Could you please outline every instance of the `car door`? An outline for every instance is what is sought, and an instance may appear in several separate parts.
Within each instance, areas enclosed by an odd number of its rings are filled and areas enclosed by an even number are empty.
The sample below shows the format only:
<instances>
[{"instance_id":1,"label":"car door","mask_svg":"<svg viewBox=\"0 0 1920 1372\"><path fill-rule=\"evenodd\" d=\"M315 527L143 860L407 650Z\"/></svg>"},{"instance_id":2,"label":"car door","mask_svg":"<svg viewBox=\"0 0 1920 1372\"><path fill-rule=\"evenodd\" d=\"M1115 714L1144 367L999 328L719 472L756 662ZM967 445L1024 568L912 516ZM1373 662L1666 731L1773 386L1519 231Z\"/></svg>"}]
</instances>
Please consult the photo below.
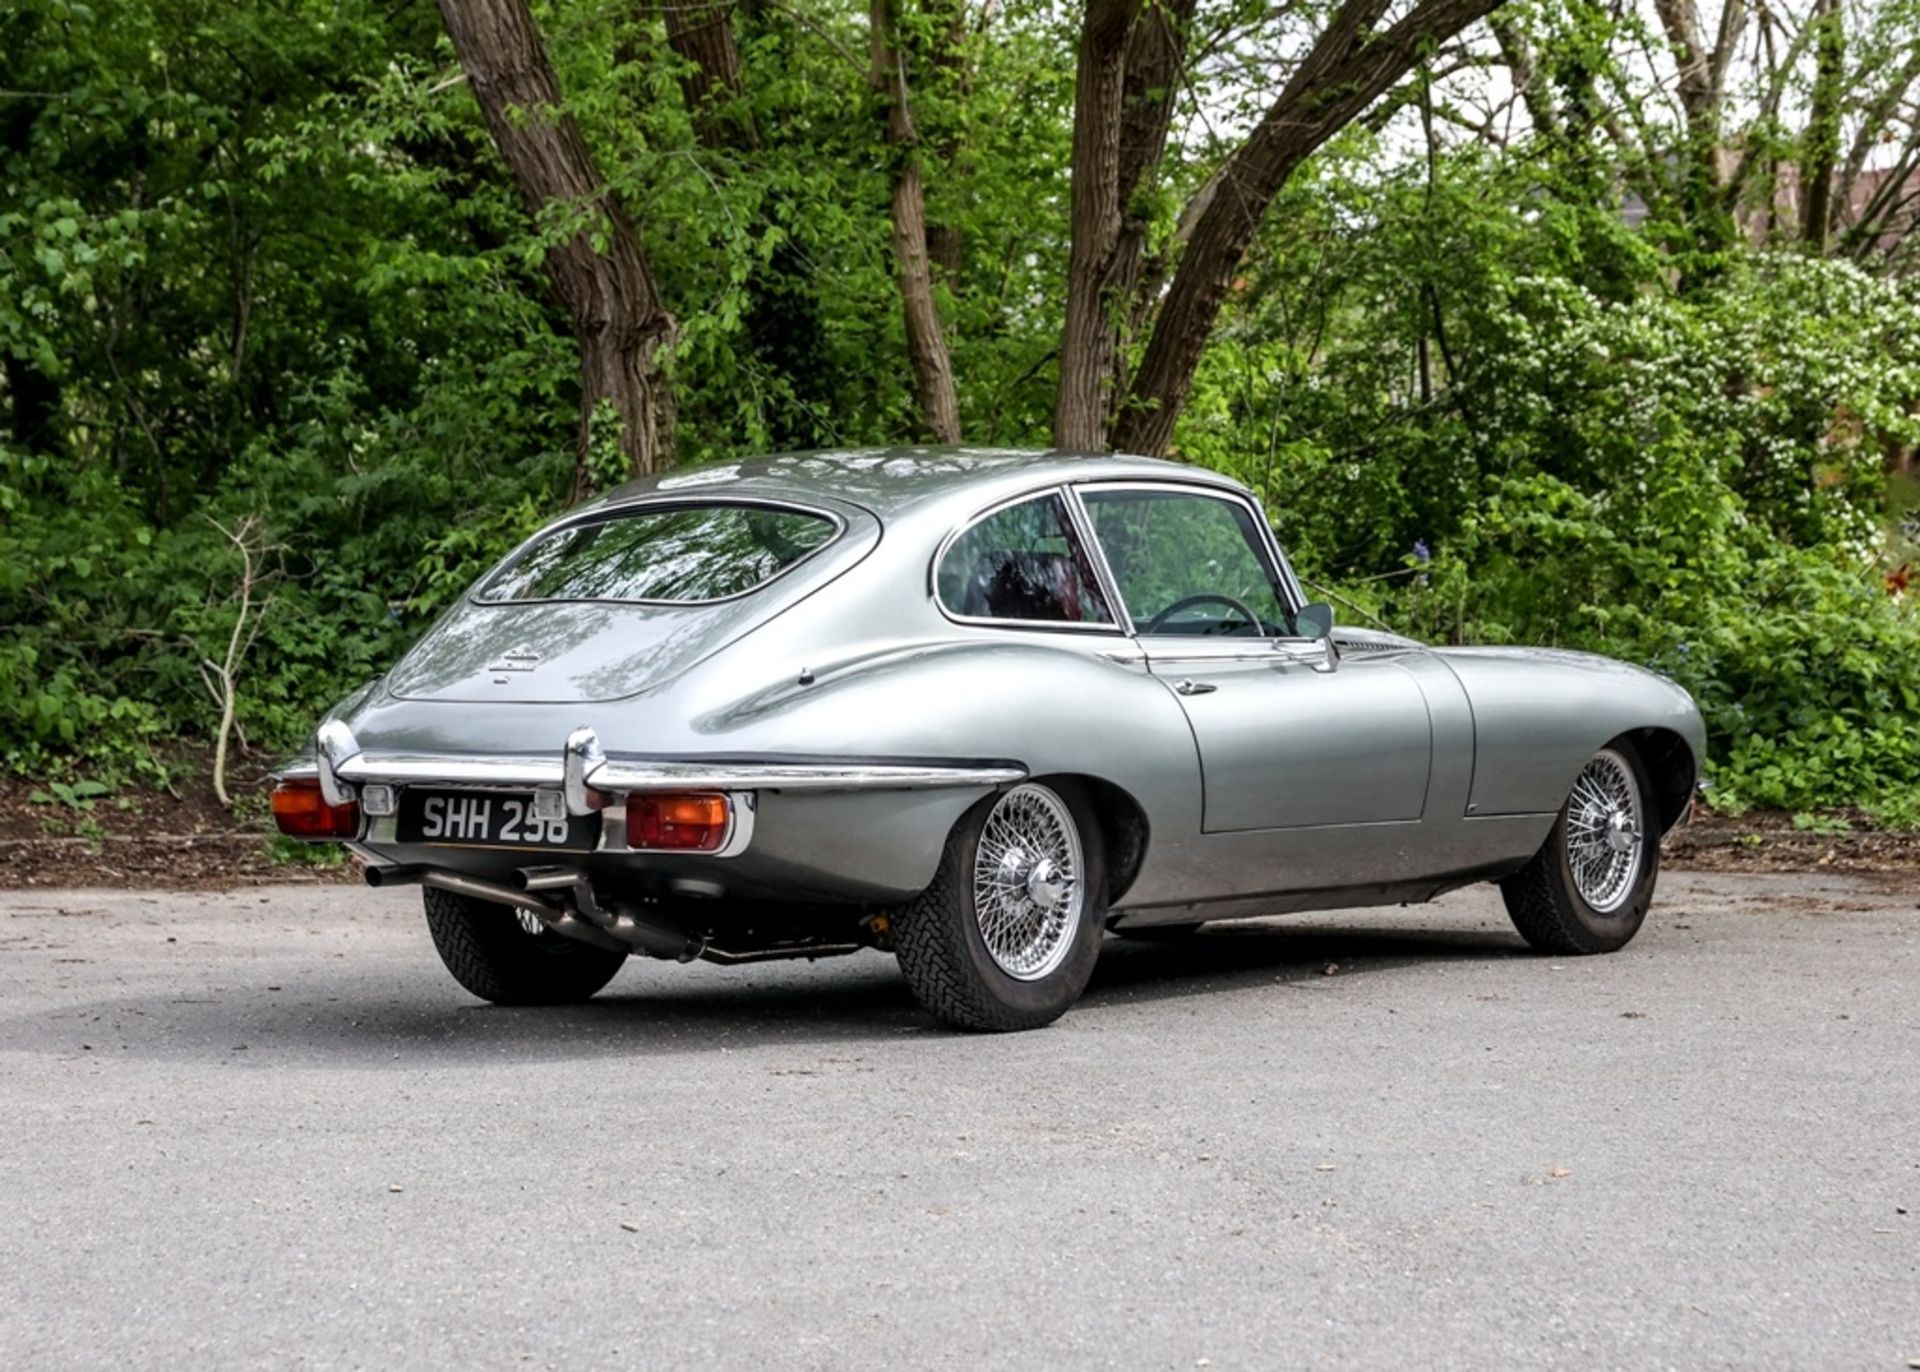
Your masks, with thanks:
<instances>
[{"instance_id":1,"label":"car door","mask_svg":"<svg viewBox=\"0 0 1920 1372\"><path fill-rule=\"evenodd\" d=\"M1076 488L1110 577L1150 668L1177 693L1193 732L1203 773L1203 831L1221 833L1317 826L1415 823L1422 817L1432 759L1432 727L1418 680L1390 655L1356 655L1344 661L1307 653L1293 626L1299 600L1253 503L1228 490L1166 483L1097 483Z\"/></svg>"}]
</instances>

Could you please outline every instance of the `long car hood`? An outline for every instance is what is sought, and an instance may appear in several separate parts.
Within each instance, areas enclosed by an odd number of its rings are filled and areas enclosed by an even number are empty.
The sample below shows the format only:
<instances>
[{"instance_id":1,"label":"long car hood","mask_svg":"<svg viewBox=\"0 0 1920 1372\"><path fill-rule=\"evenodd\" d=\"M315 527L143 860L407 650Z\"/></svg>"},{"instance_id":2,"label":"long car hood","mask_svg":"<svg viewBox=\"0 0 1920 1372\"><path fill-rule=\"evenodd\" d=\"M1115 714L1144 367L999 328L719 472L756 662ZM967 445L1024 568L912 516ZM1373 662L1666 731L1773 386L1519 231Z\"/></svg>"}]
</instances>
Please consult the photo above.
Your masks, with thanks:
<instances>
[{"instance_id":1,"label":"long car hood","mask_svg":"<svg viewBox=\"0 0 1920 1372\"><path fill-rule=\"evenodd\" d=\"M681 605L581 601L487 604L464 600L440 620L397 664L386 679L387 690L396 698L453 702L558 703L605 701L632 696L664 686L707 657L801 601L860 562L878 541L878 523L865 512L846 506L847 529L834 543L787 575L743 596L726 601Z\"/></svg>"}]
</instances>

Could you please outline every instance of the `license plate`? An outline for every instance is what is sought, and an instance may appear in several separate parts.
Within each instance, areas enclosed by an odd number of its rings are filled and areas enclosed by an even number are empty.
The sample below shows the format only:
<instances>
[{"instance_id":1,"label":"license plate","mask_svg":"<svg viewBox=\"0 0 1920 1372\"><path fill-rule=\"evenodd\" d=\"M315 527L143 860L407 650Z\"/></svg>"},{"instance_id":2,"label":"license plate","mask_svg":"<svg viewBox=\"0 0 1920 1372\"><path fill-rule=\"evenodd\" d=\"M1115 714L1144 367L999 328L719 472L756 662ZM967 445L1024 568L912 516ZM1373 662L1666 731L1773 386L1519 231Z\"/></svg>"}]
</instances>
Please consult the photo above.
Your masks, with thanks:
<instances>
[{"instance_id":1,"label":"license plate","mask_svg":"<svg viewBox=\"0 0 1920 1372\"><path fill-rule=\"evenodd\" d=\"M597 844L601 825L600 815L567 816L556 792L537 803L533 792L442 792L408 789L401 794L395 835L400 843L540 849L592 850Z\"/></svg>"}]
</instances>

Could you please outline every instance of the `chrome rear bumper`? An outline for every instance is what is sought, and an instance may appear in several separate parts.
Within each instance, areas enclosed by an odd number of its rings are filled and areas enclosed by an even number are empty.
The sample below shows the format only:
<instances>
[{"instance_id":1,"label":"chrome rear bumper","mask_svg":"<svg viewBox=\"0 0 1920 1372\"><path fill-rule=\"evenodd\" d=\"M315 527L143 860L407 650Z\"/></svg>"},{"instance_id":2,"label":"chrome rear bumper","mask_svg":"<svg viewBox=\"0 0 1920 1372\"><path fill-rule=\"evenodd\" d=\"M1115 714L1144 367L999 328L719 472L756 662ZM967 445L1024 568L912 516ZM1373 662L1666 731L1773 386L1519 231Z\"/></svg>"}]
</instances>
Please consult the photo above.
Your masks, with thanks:
<instances>
[{"instance_id":1,"label":"chrome rear bumper","mask_svg":"<svg viewBox=\"0 0 1920 1372\"><path fill-rule=\"evenodd\" d=\"M363 751L345 722L334 719L320 726L312 760L296 759L276 770L276 779L316 776L330 804L352 800L359 783L514 789L557 787L563 790L570 814L583 815L602 810L615 798L646 790L779 791L841 791L908 790L1006 785L1024 780L1027 770L1011 762L902 759L856 760L608 757L591 727L575 729L557 756Z\"/></svg>"}]
</instances>

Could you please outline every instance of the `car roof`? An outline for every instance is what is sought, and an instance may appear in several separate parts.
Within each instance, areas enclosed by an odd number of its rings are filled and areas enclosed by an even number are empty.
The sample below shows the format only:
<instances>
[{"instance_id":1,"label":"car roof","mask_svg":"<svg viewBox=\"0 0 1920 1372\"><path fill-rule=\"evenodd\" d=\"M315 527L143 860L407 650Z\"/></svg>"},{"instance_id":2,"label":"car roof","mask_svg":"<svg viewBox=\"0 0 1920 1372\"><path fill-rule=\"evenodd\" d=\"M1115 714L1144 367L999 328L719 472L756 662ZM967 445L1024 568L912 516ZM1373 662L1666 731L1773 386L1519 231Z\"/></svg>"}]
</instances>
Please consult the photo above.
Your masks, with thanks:
<instances>
[{"instance_id":1,"label":"car roof","mask_svg":"<svg viewBox=\"0 0 1920 1372\"><path fill-rule=\"evenodd\" d=\"M1178 480L1237 490L1244 488L1217 473L1180 463L1137 456L959 446L923 446L797 452L678 468L625 483L598 502L602 507L655 498L706 494L788 500L828 499L860 506L886 519L950 501L970 508L982 502L1067 480Z\"/></svg>"}]
</instances>

